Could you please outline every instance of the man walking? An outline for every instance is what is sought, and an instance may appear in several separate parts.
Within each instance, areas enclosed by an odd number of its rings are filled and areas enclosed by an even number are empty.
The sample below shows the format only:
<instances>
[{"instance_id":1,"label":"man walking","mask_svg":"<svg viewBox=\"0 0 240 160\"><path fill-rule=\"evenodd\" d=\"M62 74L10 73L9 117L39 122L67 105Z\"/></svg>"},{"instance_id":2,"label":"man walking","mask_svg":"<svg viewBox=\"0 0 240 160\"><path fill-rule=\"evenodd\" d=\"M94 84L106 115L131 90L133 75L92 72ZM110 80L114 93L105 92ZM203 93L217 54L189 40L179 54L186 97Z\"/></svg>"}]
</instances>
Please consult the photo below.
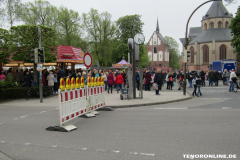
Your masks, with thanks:
<instances>
[{"instance_id":1,"label":"man walking","mask_svg":"<svg viewBox=\"0 0 240 160\"><path fill-rule=\"evenodd\" d=\"M160 71L159 69L155 75L154 80L154 84L155 82L158 86L158 88L156 90L156 95L160 95L159 92L160 89L161 91L162 77L160 73Z\"/></svg>"}]
</instances>

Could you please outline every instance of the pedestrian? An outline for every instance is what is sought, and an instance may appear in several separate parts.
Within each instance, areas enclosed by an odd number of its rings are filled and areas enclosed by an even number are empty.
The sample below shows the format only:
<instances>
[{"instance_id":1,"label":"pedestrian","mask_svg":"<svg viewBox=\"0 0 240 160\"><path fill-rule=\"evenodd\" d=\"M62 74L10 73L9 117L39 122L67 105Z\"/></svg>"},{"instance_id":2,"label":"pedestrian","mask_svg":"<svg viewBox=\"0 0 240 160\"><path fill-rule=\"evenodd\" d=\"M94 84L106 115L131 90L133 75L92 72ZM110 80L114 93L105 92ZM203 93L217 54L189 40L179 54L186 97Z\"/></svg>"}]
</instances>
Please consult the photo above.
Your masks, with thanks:
<instances>
[{"instance_id":1,"label":"pedestrian","mask_svg":"<svg viewBox=\"0 0 240 160\"><path fill-rule=\"evenodd\" d=\"M147 71L144 78L145 78L146 85L144 86L146 86L145 90L148 91L146 90L150 91L150 90L151 76L150 71Z\"/></svg>"},{"instance_id":2,"label":"pedestrian","mask_svg":"<svg viewBox=\"0 0 240 160\"><path fill-rule=\"evenodd\" d=\"M172 90L173 84L173 76L172 72L169 72L168 76L169 82L169 90Z\"/></svg>"},{"instance_id":3,"label":"pedestrian","mask_svg":"<svg viewBox=\"0 0 240 160\"><path fill-rule=\"evenodd\" d=\"M54 79L54 93L58 93L58 87L59 89L58 84L58 79L57 74L54 70L54 75L53 73Z\"/></svg>"},{"instance_id":4,"label":"pedestrian","mask_svg":"<svg viewBox=\"0 0 240 160\"><path fill-rule=\"evenodd\" d=\"M1 70L0 81L2 81L6 80L6 77L3 70L2 72Z\"/></svg>"},{"instance_id":5,"label":"pedestrian","mask_svg":"<svg viewBox=\"0 0 240 160\"><path fill-rule=\"evenodd\" d=\"M200 72L200 77L202 81L202 87L205 86L205 74L203 70Z\"/></svg>"},{"instance_id":6,"label":"pedestrian","mask_svg":"<svg viewBox=\"0 0 240 160\"><path fill-rule=\"evenodd\" d=\"M137 88L139 91L140 83L140 76L138 71L135 71L136 82L137 84Z\"/></svg>"},{"instance_id":7,"label":"pedestrian","mask_svg":"<svg viewBox=\"0 0 240 160\"><path fill-rule=\"evenodd\" d=\"M182 80L182 76L183 76L180 70L177 76L177 77L178 90L181 90L180 81Z\"/></svg>"},{"instance_id":8,"label":"pedestrian","mask_svg":"<svg viewBox=\"0 0 240 160\"><path fill-rule=\"evenodd\" d=\"M165 89L170 89L169 77L169 73L167 73L166 76L167 88Z\"/></svg>"},{"instance_id":9,"label":"pedestrian","mask_svg":"<svg viewBox=\"0 0 240 160\"><path fill-rule=\"evenodd\" d=\"M14 76L15 76L15 78L16 82L20 83L22 80L21 76L18 70L16 70L16 72Z\"/></svg>"},{"instance_id":10,"label":"pedestrian","mask_svg":"<svg viewBox=\"0 0 240 160\"><path fill-rule=\"evenodd\" d=\"M73 69L70 76L70 81L72 78L76 79L77 73L76 75L76 71L77 70Z\"/></svg>"},{"instance_id":11,"label":"pedestrian","mask_svg":"<svg viewBox=\"0 0 240 160\"><path fill-rule=\"evenodd\" d=\"M53 75L53 73L54 72L50 71L48 76L47 77L48 85L51 89L52 91L52 95L54 91L54 79L55 79Z\"/></svg>"},{"instance_id":12,"label":"pedestrian","mask_svg":"<svg viewBox=\"0 0 240 160\"><path fill-rule=\"evenodd\" d=\"M193 78L193 74L191 70L190 72L189 70L188 75L189 88L193 88L192 83Z\"/></svg>"},{"instance_id":13,"label":"pedestrian","mask_svg":"<svg viewBox=\"0 0 240 160\"><path fill-rule=\"evenodd\" d=\"M157 86L158 84L158 86L155 92L156 92L156 95L160 95L159 92L160 89L161 91L162 81L163 81L162 77L160 73L160 70L158 70L156 74L155 72L154 82Z\"/></svg>"},{"instance_id":14,"label":"pedestrian","mask_svg":"<svg viewBox=\"0 0 240 160\"><path fill-rule=\"evenodd\" d=\"M119 93L119 89L121 92L123 82L123 78L121 74L121 72L120 70L117 74L116 78L117 88L117 93Z\"/></svg>"},{"instance_id":15,"label":"pedestrian","mask_svg":"<svg viewBox=\"0 0 240 160\"><path fill-rule=\"evenodd\" d=\"M213 81L214 73L211 69L208 74L209 82L209 86L212 86L213 85Z\"/></svg>"},{"instance_id":16,"label":"pedestrian","mask_svg":"<svg viewBox=\"0 0 240 160\"><path fill-rule=\"evenodd\" d=\"M114 77L111 71L110 71L108 76L107 77L108 91L109 94L109 90L111 87L111 94L112 92L112 91L114 83Z\"/></svg>"},{"instance_id":17,"label":"pedestrian","mask_svg":"<svg viewBox=\"0 0 240 160\"><path fill-rule=\"evenodd\" d=\"M106 70L104 70L102 76L104 79L105 91L107 91L107 74Z\"/></svg>"},{"instance_id":18,"label":"pedestrian","mask_svg":"<svg viewBox=\"0 0 240 160\"><path fill-rule=\"evenodd\" d=\"M200 77L198 75L196 78L196 83L198 90L197 97L199 97L199 95L202 96L201 89L200 91L201 86L201 82L202 82Z\"/></svg>"},{"instance_id":19,"label":"pedestrian","mask_svg":"<svg viewBox=\"0 0 240 160\"><path fill-rule=\"evenodd\" d=\"M216 69L215 71L215 86L218 86L219 74L219 73Z\"/></svg>"},{"instance_id":20,"label":"pedestrian","mask_svg":"<svg viewBox=\"0 0 240 160\"><path fill-rule=\"evenodd\" d=\"M192 81L192 82L194 89L192 95L192 96L196 96L197 95L196 92L197 86L196 81L196 77L194 77Z\"/></svg>"},{"instance_id":21,"label":"pedestrian","mask_svg":"<svg viewBox=\"0 0 240 160\"><path fill-rule=\"evenodd\" d=\"M230 84L229 88L229 92L233 92L233 80L231 79L236 78L236 75L234 69L231 70L233 71L231 71L229 80Z\"/></svg>"},{"instance_id":22,"label":"pedestrian","mask_svg":"<svg viewBox=\"0 0 240 160\"><path fill-rule=\"evenodd\" d=\"M31 84L32 78L29 74L29 72L26 72L26 76L24 78L24 83L25 87L31 87Z\"/></svg>"}]
</instances>

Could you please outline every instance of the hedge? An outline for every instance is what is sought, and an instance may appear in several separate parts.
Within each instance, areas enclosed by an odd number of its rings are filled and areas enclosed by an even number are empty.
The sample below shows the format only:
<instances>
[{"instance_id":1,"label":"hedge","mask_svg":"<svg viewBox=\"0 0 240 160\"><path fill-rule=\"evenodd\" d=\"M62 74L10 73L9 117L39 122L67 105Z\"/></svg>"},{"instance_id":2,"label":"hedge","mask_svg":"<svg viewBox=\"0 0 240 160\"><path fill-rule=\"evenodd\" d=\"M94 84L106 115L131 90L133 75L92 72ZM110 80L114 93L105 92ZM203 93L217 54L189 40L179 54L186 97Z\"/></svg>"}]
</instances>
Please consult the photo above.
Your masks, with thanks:
<instances>
[{"instance_id":1,"label":"hedge","mask_svg":"<svg viewBox=\"0 0 240 160\"><path fill-rule=\"evenodd\" d=\"M11 99L26 98L28 90L31 88L28 87L20 87L16 88L1 88L0 91L0 101L5 101ZM36 92L32 92L31 98L32 97L39 97ZM38 92L39 90L40 89L36 87L36 91ZM51 92L50 91L48 96L50 96Z\"/></svg>"}]
</instances>

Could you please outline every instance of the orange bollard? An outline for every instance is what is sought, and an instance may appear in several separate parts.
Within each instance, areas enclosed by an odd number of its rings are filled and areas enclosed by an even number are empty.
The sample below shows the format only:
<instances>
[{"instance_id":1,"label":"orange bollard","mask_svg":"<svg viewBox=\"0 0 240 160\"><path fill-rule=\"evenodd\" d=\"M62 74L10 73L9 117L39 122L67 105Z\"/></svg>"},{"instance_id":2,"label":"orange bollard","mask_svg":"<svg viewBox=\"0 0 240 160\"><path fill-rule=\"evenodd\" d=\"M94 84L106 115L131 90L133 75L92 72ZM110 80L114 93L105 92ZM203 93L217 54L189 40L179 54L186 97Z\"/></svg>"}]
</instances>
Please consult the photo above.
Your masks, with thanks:
<instances>
[{"instance_id":1,"label":"orange bollard","mask_svg":"<svg viewBox=\"0 0 240 160\"><path fill-rule=\"evenodd\" d=\"M88 87L91 87L91 79L92 78L88 77L87 82Z\"/></svg>"},{"instance_id":2,"label":"orange bollard","mask_svg":"<svg viewBox=\"0 0 240 160\"><path fill-rule=\"evenodd\" d=\"M104 77L101 77L101 85L104 86Z\"/></svg>"},{"instance_id":3,"label":"orange bollard","mask_svg":"<svg viewBox=\"0 0 240 160\"><path fill-rule=\"evenodd\" d=\"M92 77L91 84L92 87L94 87L94 77Z\"/></svg>"},{"instance_id":4,"label":"orange bollard","mask_svg":"<svg viewBox=\"0 0 240 160\"><path fill-rule=\"evenodd\" d=\"M94 85L95 87L98 86L98 79L99 78L95 77L95 81Z\"/></svg>"},{"instance_id":5,"label":"orange bollard","mask_svg":"<svg viewBox=\"0 0 240 160\"><path fill-rule=\"evenodd\" d=\"M64 78L61 78L60 81L60 87L59 87L61 91L65 91L65 83Z\"/></svg>"},{"instance_id":6,"label":"orange bollard","mask_svg":"<svg viewBox=\"0 0 240 160\"><path fill-rule=\"evenodd\" d=\"M80 87L80 80L78 76L76 79L76 88L79 89Z\"/></svg>"},{"instance_id":7,"label":"orange bollard","mask_svg":"<svg viewBox=\"0 0 240 160\"><path fill-rule=\"evenodd\" d=\"M71 89L75 89L75 79L76 78L72 77L71 82Z\"/></svg>"}]
</instances>

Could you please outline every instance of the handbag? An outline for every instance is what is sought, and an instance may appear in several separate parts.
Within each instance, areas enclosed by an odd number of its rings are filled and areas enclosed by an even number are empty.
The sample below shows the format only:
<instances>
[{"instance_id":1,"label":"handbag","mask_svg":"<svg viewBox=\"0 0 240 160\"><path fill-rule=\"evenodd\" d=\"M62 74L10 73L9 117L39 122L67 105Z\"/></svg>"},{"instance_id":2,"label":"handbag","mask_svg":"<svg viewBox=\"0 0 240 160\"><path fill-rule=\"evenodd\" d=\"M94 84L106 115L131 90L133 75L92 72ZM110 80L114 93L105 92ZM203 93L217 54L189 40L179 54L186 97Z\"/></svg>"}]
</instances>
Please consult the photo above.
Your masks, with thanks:
<instances>
[{"instance_id":1,"label":"handbag","mask_svg":"<svg viewBox=\"0 0 240 160\"><path fill-rule=\"evenodd\" d=\"M158 90L158 86L155 82L153 85L153 90Z\"/></svg>"}]
</instances>

